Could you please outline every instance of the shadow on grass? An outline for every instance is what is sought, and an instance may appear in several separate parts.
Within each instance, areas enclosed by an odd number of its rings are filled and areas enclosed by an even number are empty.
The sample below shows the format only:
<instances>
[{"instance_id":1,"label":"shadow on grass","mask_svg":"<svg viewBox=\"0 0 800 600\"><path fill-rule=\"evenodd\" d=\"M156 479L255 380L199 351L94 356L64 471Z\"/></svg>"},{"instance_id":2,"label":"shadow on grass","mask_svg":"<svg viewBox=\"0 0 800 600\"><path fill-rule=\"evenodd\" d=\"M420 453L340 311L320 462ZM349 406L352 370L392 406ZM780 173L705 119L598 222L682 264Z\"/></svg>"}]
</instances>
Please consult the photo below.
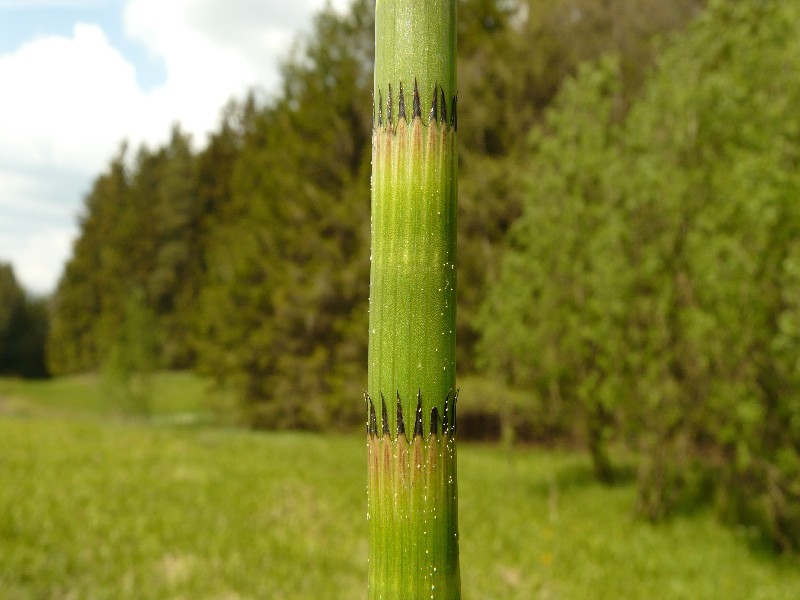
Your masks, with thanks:
<instances>
[{"instance_id":1,"label":"shadow on grass","mask_svg":"<svg viewBox=\"0 0 800 600\"><path fill-rule=\"evenodd\" d=\"M614 464L613 469L613 477L611 482L604 482L599 479L590 461L585 459L580 461L554 467L549 475L533 477L526 479L524 474L517 474L517 481L525 486L527 493L546 497L553 493L554 489L561 493L581 492L583 490L594 487L611 489L625 487L633 485L636 479L636 467L633 461L621 461Z\"/></svg>"},{"instance_id":2,"label":"shadow on grass","mask_svg":"<svg viewBox=\"0 0 800 600\"><path fill-rule=\"evenodd\" d=\"M602 481L590 463L569 465L560 467L555 474L555 483L559 489L564 491L577 490L590 486L601 486L605 487L626 486L636 481L636 465L631 461L618 461L613 464L610 481Z\"/></svg>"}]
</instances>

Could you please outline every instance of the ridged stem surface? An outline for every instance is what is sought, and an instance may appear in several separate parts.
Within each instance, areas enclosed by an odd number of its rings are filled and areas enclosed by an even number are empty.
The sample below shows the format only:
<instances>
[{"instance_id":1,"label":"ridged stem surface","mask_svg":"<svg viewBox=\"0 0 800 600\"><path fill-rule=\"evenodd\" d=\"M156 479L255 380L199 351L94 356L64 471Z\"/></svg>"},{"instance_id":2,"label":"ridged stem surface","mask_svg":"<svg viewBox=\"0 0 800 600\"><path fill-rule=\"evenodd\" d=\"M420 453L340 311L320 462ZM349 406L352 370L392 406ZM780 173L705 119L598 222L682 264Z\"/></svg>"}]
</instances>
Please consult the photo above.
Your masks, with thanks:
<instances>
[{"instance_id":1,"label":"ridged stem surface","mask_svg":"<svg viewBox=\"0 0 800 600\"><path fill-rule=\"evenodd\" d=\"M428 432L431 410L435 407L442 413L446 396L455 392L455 208L455 132L451 125L433 121L425 125L420 116L409 121L402 117L396 127L378 126L374 133L373 150L372 232L368 393L377 402L382 393L391 405L388 414L390 432L397 431L398 422L394 402L399 394L404 422L413 425L418 395L422 398L423 424Z\"/></svg>"},{"instance_id":2,"label":"ridged stem surface","mask_svg":"<svg viewBox=\"0 0 800 600\"><path fill-rule=\"evenodd\" d=\"M460 599L460 580L458 547L455 439L447 434L443 435L415 436L409 443L403 435L398 437L370 435L369 440L369 521L370 541L369 600L442 599Z\"/></svg>"},{"instance_id":3,"label":"ridged stem surface","mask_svg":"<svg viewBox=\"0 0 800 600\"><path fill-rule=\"evenodd\" d=\"M456 452L455 312L456 286L456 153L455 0L376 0L376 44L372 173L372 232L368 376L368 510L370 541L369 599L399 600L460 598L457 509Z\"/></svg>"}]
</instances>

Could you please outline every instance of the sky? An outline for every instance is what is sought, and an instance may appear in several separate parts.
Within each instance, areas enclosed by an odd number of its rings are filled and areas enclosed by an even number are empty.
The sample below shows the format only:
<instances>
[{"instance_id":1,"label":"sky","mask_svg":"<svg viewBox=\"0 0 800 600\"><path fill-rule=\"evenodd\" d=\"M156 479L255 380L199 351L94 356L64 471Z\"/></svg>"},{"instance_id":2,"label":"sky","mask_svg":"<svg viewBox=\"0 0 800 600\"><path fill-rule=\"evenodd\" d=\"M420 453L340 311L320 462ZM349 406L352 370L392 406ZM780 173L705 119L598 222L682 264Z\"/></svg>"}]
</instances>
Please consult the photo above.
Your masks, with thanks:
<instances>
[{"instance_id":1,"label":"sky","mask_svg":"<svg viewBox=\"0 0 800 600\"><path fill-rule=\"evenodd\" d=\"M54 290L78 232L77 219L92 182L106 167L124 140L134 148L144 143L153 146L166 142L175 122L201 146L207 134L217 127L223 106L233 97L242 98L248 89L258 87L268 95L277 91L279 61L287 56L297 33L310 31L312 15L324 5L326 0L0 0L0 262L11 262L18 281L32 294L47 294ZM331 0L335 9L345 10L350 0Z\"/></svg>"}]
</instances>

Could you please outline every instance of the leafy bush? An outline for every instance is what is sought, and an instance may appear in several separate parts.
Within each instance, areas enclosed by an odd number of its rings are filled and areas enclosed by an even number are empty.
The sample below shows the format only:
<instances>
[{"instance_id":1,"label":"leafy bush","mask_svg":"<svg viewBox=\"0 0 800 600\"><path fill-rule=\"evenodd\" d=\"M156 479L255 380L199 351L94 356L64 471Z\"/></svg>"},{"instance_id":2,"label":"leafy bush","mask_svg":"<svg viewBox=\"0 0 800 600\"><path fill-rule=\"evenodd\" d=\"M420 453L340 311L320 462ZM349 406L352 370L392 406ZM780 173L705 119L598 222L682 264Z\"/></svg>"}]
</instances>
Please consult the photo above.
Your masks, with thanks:
<instances>
[{"instance_id":1,"label":"leafy bush","mask_svg":"<svg viewBox=\"0 0 800 600\"><path fill-rule=\"evenodd\" d=\"M523 215L512 229L500 280L484 307L483 355L489 368L517 385L534 386L544 398L571 406L569 413L583 422L599 475L609 467L603 447L610 434L630 441L642 451L639 509L652 518L666 514L697 488L697 465L714 474L719 507L732 519L759 525L780 548L800 547L800 422L800 328L797 233L800 229L800 119L796 110L800 97L800 8L793 3L753 1L736 3L717 2L684 33L668 44L629 112L619 110L620 75L615 61L605 60L585 69L566 87L543 128L533 138L533 175Z\"/></svg>"}]
</instances>

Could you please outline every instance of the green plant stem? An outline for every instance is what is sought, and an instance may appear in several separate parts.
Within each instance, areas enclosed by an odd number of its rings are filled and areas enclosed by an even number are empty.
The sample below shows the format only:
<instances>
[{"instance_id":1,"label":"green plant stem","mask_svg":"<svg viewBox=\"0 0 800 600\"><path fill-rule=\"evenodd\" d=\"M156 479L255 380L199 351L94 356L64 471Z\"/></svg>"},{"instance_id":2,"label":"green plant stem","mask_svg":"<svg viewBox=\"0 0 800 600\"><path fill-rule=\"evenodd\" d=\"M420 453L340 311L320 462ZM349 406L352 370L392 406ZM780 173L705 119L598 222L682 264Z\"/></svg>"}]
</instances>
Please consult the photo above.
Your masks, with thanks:
<instances>
[{"instance_id":1,"label":"green plant stem","mask_svg":"<svg viewBox=\"0 0 800 600\"><path fill-rule=\"evenodd\" d=\"M394 439L388 436L369 436L369 497L370 543L369 599L460 598L460 578L458 557L457 505L455 439L449 435L415 436L410 444L404 436Z\"/></svg>"},{"instance_id":2,"label":"green plant stem","mask_svg":"<svg viewBox=\"0 0 800 600\"><path fill-rule=\"evenodd\" d=\"M369 597L399 600L419 598L460 598L458 547L455 427L456 191L455 0L376 0L376 49L372 192L372 238L368 375L370 567L369 572Z\"/></svg>"}]
</instances>

